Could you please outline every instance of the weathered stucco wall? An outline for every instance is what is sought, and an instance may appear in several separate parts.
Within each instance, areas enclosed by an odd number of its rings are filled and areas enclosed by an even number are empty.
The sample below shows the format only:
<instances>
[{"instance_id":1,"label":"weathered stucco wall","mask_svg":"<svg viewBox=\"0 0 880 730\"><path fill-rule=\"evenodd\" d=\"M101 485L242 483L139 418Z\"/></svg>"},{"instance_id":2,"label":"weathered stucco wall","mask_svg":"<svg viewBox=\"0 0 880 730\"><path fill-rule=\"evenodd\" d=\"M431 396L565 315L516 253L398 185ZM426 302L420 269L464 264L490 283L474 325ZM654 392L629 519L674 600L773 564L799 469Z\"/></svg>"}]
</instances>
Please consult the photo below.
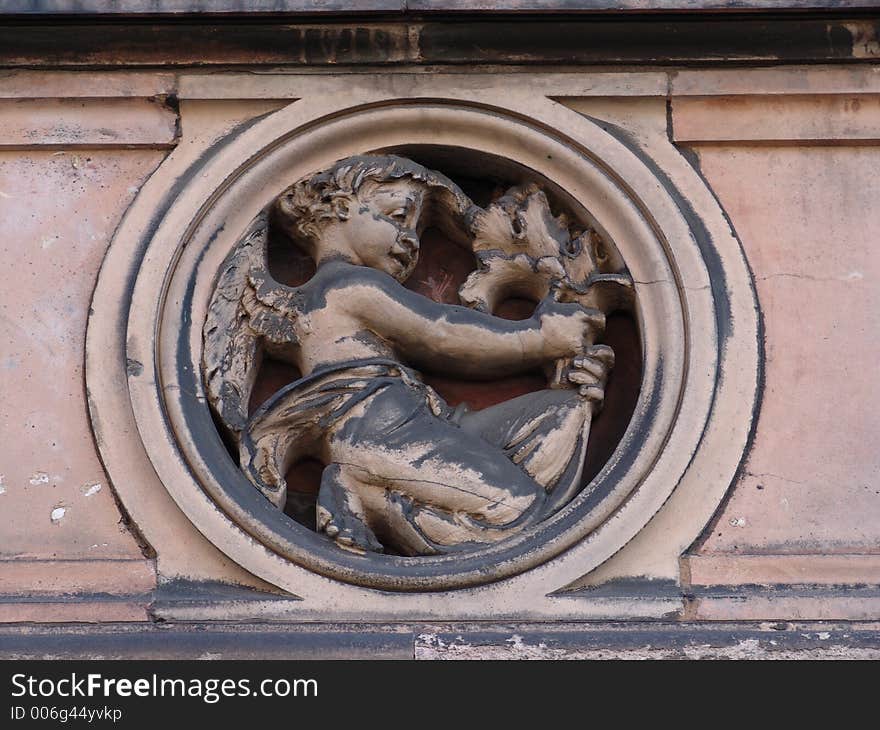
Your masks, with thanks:
<instances>
[{"instance_id":1,"label":"weathered stucco wall","mask_svg":"<svg viewBox=\"0 0 880 730\"><path fill-rule=\"evenodd\" d=\"M687 563L694 584L877 584L880 567L880 460L876 446L880 425L877 406L880 391L873 377L880 348L880 302L878 298L878 179L872 170L878 162L878 99L849 85L852 77L830 73L824 83L833 94L760 97L748 88L748 73L732 83L743 96L715 100L700 98L673 105L676 137L687 144L734 224L752 268L763 320L765 338L764 391L753 444L740 479ZM763 600L751 605L707 598L697 602L697 615L759 617L771 610ZM799 81L782 70L763 73L762 80L773 89L796 88ZM694 76L694 84L715 90L732 81L732 74ZM876 611L852 598L851 609L867 618ZM780 598L779 616L804 608ZM809 79L821 84L815 71Z\"/></svg>"},{"instance_id":2,"label":"weathered stucco wall","mask_svg":"<svg viewBox=\"0 0 880 730\"><path fill-rule=\"evenodd\" d=\"M152 150L102 150L61 148L53 150L3 151L0 155L0 180L4 270L15 273L5 281L3 296L3 398L2 402L4 515L2 547L3 559L51 559L138 558L142 556L135 540L124 526L95 449L89 421L83 377L84 333L91 295L108 241L132 197L164 155Z\"/></svg>"},{"instance_id":3,"label":"weathered stucco wall","mask_svg":"<svg viewBox=\"0 0 880 730\"><path fill-rule=\"evenodd\" d=\"M877 230L880 225L880 181L872 170L880 161L876 146L742 146L707 145L698 149L701 167L733 220L753 268L766 330L765 392L754 445L742 479L700 550L709 553L843 554L880 553L880 455L875 445L880 426L875 368L880 351L880 300L878 290Z\"/></svg>"}]
</instances>

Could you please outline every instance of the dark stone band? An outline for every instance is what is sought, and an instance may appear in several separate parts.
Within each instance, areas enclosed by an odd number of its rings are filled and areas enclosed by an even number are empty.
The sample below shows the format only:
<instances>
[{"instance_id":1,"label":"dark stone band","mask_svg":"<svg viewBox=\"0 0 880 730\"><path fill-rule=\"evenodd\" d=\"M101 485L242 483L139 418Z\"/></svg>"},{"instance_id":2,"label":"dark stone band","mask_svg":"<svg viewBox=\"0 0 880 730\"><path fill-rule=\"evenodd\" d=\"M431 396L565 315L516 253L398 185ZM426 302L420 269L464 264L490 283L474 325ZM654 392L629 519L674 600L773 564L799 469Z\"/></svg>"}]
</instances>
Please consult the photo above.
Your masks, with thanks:
<instances>
[{"instance_id":1,"label":"dark stone band","mask_svg":"<svg viewBox=\"0 0 880 730\"><path fill-rule=\"evenodd\" d=\"M0 66L68 68L237 65L254 66L270 64L299 67L466 65L495 66L565 66L637 64L672 65L699 63L734 65L762 63L857 62L871 61L859 52L864 39L880 37L880 19L852 12L806 16L720 14L676 16L671 15L538 17L415 19L406 16L378 21L347 21L329 17L304 19L253 17L246 22L209 16L196 23L157 17L84 16L70 17L0 16Z\"/></svg>"},{"instance_id":2,"label":"dark stone band","mask_svg":"<svg viewBox=\"0 0 880 730\"><path fill-rule=\"evenodd\" d=\"M534 658L551 658L569 654L612 659L679 658L790 658L794 654L809 658L861 650L872 654L880 650L880 630L851 623L675 623L627 624L615 623L561 624L543 627L532 624L450 624L431 626L420 624L326 624L242 625L213 623L94 626L85 624L5 627L0 630L0 659L80 659L98 656L108 659L194 659L209 653L215 659L425 659L435 650L464 658L494 657L496 652L534 652Z\"/></svg>"},{"instance_id":3,"label":"dark stone band","mask_svg":"<svg viewBox=\"0 0 880 730\"><path fill-rule=\"evenodd\" d=\"M314 15L320 16L380 14L402 16L410 16L428 13L466 13L470 15L592 13L615 12L637 13L658 12L800 12L831 10L877 9L873 0L678 0L477 0L359 0L356 9L343 0L213 0L208 4L194 0L118 0L112 3L99 0L5 0L0 15L109 16L123 17L164 16L174 17L193 16Z\"/></svg>"}]
</instances>

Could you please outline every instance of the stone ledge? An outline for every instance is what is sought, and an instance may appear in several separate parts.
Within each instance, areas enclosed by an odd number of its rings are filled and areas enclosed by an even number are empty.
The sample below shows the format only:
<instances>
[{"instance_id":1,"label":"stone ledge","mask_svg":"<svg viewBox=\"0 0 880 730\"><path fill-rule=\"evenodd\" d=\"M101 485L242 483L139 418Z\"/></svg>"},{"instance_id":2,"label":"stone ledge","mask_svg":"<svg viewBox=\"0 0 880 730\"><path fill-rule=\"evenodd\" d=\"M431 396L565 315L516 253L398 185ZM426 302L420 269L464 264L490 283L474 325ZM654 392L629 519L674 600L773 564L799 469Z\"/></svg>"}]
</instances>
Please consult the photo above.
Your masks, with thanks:
<instances>
[{"instance_id":1,"label":"stone ledge","mask_svg":"<svg viewBox=\"0 0 880 730\"><path fill-rule=\"evenodd\" d=\"M702 143L795 143L799 144L844 142L851 143L875 143L880 137L880 94L828 95L763 95L759 93L750 96L710 97L684 97L672 98L672 119L673 139L677 142L693 144Z\"/></svg>"},{"instance_id":2,"label":"stone ledge","mask_svg":"<svg viewBox=\"0 0 880 730\"><path fill-rule=\"evenodd\" d=\"M713 659L867 659L880 657L880 633L876 624L862 626L851 624L766 623L710 625L701 623L659 624L630 623L626 624L591 624L547 627L525 626L470 628L463 631L448 627L423 631L415 637L415 659L561 659L578 660Z\"/></svg>"},{"instance_id":3,"label":"stone ledge","mask_svg":"<svg viewBox=\"0 0 880 730\"><path fill-rule=\"evenodd\" d=\"M239 625L226 623L154 624L146 626L112 625L21 626L0 628L0 659L81 658L126 659L560 659L880 659L880 624L809 622L783 623L680 623L636 622L627 624L614 623L516 624L383 624Z\"/></svg>"},{"instance_id":4,"label":"stone ledge","mask_svg":"<svg viewBox=\"0 0 880 730\"><path fill-rule=\"evenodd\" d=\"M792 585L835 585L880 586L880 555L873 554L809 555L788 554L784 555L734 555L709 554L684 556L681 560L683 583L692 587L787 584Z\"/></svg>"},{"instance_id":5,"label":"stone ledge","mask_svg":"<svg viewBox=\"0 0 880 730\"><path fill-rule=\"evenodd\" d=\"M147 608L151 599L149 595L121 597L115 596L90 596L83 598L74 598L62 596L43 597L39 600L10 599L6 597L0 597L0 624L23 624L27 623L48 624L86 623L92 624L130 622L148 623L150 616Z\"/></svg>"},{"instance_id":6,"label":"stone ledge","mask_svg":"<svg viewBox=\"0 0 880 730\"><path fill-rule=\"evenodd\" d=\"M43 560L8 559L0 561L0 596L29 596L42 603L44 596L88 596L93 594L123 596L152 592L156 586L156 574L155 563L151 560L125 559L75 560L51 559Z\"/></svg>"},{"instance_id":7,"label":"stone ledge","mask_svg":"<svg viewBox=\"0 0 880 730\"><path fill-rule=\"evenodd\" d=\"M150 71L130 72L124 70L107 72L85 71L42 71L20 70L0 74L0 99L70 99L89 100L114 98L162 100L177 94L177 77L173 74Z\"/></svg>"},{"instance_id":8,"label":"stone ledge","mask_svg":"<svg viewBox=\"0 0 880 730\"><path fill-rule=\"evenodd\" d=\"M745 587L720 586L705 590L695 590L685 597L682 619L686 621L751 621L755 620L772 621L798 620L815 621L873 621L880 618L880 590L873 588L837 588L789 585L766 587L757 586Z\"/></svg>"},{"instance_id":9,"label":"stone ledge","mask_svg":"<svg viewBox=\"0 0 880 730\"><path fill-rule=\"evenodd\" d=\"M698 97L776 95L782 96L823 95L851 95L880 93L880 68L873 65L842 66L830 65L803 65L799 66L730 69L679 70L670 72L670 96L675 97Z\"/></svg>"},{"instance_id":10,"label":"stone ledge","mask_svg":"<svg viewBox=\"0 0 880 730\"><path fill-rule=\"evenodd\" d=\"M880 587L863 585L799 584L795 583L693 586L678 587L670 581L613 581L603 585L553 596L565 616L557 625L593 626L616 620L619 626L638 627L649 621L683 626L691 622L754 621L880 621ZM260 624L273 630L295 630L325 624L325 618L296 596L213 582L201 583L174 581L142 593L58 592L35 595L0 595L0 624L48 624L68 622L135 622L186 626L210 623L244 626ZM544 628L550 625L540 619L508 617L484 622L491 625L512 624ZM363 620L353 619L345 624L364 628L398 625L364 615Z\"/></svg>"},{"instance_id":11,"label":"stone ledge","mask_svg":"<svg viewBox=\"0 0 880 730\"><path fill-rule=\"evenodd\" d=\"M130 98L82 99L0 99L0 116L4 121L0 134L0 148L27 149L68 149L102 147L133 149L137 148L166 149L175 146L179 135L176 110L171 108L160 99Z\"/></svg>"}]
</instances>

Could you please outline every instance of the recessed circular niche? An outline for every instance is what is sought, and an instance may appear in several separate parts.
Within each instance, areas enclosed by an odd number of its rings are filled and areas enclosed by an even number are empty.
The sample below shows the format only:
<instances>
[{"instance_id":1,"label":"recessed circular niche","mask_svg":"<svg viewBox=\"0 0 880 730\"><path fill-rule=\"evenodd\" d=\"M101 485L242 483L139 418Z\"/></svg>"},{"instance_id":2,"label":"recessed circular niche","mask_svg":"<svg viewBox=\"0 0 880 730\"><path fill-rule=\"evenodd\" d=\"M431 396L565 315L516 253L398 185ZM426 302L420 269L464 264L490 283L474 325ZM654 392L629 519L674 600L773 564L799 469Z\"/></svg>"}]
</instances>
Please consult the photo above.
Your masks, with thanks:
<instances>
[{"instance_id":1,"label":"recessed circular niche","mask_svg":"<svg viewBox=\"0 0 880 730\"><path fill-rule=\"evenodd\" d=\"M135 280L127 310L128 395L139 438L160 480L192 523L228 556L249 571L294 593L302 569L345 583L388 591L444 591L499 581L534 569L579 546L584 574L631 540L667 499L690 466L716 402L716 384L723 366L726 306L725 274L742 279L743 271L726 272L725 267L742 266L715 256L694 218L685 216L676 194L638 156L587 119L553 104L540 124L498 104L457 99L423 101L391 99L313 115L291 106L234 132L204 155L167 195L134 203L140 218L140 247L131 247ZM622 376L612 375L606 412L597 420L587 482L572 500L545 520L496 543L445 555L410 557L392 554L347 552L313 530L302 516L277 509L247 480L226 445L209 406L202 375L203 327L220 268L256 216L292 183L350 155L393 152L451 176L480 205L492 199L494 187L534 181L546 191L552 207L595 229L608 247L609 268L627 271L635 283L634 305L608 331L625 354ZM97 381L104 374L92 365L87 374L97 413L105 400L121 398ZM270 246L270 266L279 278L309 275L289 262ZM439 259L452 242L425 238L426 261ZM111 445L101 447L114 482L123 469ZM433 383L449 401L461 396L451 384ZM107 326L99 320L106 307L98 307L89 328ZM290 375L279 369L273 374L282 381ZM419 280L406 283L418 292Z\"/></svg>"},{"instance_id":2,"label":"recessed circular niche","mask_svg":"<svg viewBox=\"0 0 880 730\"><path fill-rule=\"evenodd\" d=\"M371 154L400 156L446 176L478 206L485 209L506 191L517 186L535 185L548 196L552 215L565 215L573 230L596 229L597 223L583 207L547 179L512 161L474 150L423 145L406 145L387 149L363 151ZM633 414L641 380L642 347L633 302L617 304L606 312L606 324L600 342L613 348L617 361L605 391L604 408L592 419L580 490L589 485L616 448ZM435 302L462 305L456 293L478 266L474 251L430 226L422 233L418 265L403 286ZM528 372L487 381L468 380L446 374L421 373L423 381L439 393L449 406L479 410L547 387L547 376L537 367ZM303 285L316 273L313 259L268 216L268 271L277 282L294 288ZM313 457L298 460L286 473L288 501L283 511L301 525L314 530L317 494L324 463ZM250 414L286 385L302 377L298 368L268 353L262 361L250 401ZM532 316L539 302L521 297L513 297L503 302L495 313L504 319L521 320ZM600 270L609 273L627 270L623 261L611 242L605 240ZM237 445L227 440L227 448L233 461L238 461ZM393 546L385 546L385 553L395 555Z\"/></svg>"}]
</instances>

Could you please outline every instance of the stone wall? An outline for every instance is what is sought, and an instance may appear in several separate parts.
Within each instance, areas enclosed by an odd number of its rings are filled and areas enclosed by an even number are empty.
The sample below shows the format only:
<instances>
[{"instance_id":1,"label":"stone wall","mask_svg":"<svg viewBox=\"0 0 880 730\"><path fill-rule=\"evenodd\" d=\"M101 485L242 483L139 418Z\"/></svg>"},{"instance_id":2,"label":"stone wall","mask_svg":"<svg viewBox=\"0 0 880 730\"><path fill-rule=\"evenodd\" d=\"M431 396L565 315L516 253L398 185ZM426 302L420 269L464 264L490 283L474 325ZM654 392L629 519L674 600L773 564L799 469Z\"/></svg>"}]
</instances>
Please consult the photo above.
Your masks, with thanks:
<instances>
[{"instance_id":1,"label":"stone wall","mask_svg":"<svg viewBox=\"0 0 880 730\"><path fill-rule=\"evenodd\" d=\"M235 621L240 629L265 617L297 624L297 610L282 590L251 574L200 534L167 493L144 495L163 516L145 529L136 518L147 508L127 500L133 489L103 467L100 439L126 437L115 423L97 423L84 376L87 322L102 262L123 216L163 162L194 157L241 124L283 109L302 97L354 93L372 84L405 96L429 81L456 91L506 81L520 93L548 97L608 129L620 129L663 170L686 161L716 197L742 248L756 292L759 327L758 395L746 447L732 483L713 486L725 495L694 541L690 534L670 562L655 546L683 540L682 515L700 513L700 491L677 490L623 549L567 587L566 621L651 618L674 622L877 621L880 617L880 394L875 376L880 355L880 177L880 51L877 18L857 7L812 16L551 18L531 16L469 19L420 15L410 2L411 16L360 20L276 17L241 24L205 17L180 26L167 17L99 24L95 19L31 21L29 3L0 28L0 258L6 273L0 305L0 615L15 637L21 626L56 622L126 624L146 630L158 621ZM132 459L126 481L154 478L150 461ZM425 657L450 645L421 636L420 651Z\"/></svg>"}]
</instances>

